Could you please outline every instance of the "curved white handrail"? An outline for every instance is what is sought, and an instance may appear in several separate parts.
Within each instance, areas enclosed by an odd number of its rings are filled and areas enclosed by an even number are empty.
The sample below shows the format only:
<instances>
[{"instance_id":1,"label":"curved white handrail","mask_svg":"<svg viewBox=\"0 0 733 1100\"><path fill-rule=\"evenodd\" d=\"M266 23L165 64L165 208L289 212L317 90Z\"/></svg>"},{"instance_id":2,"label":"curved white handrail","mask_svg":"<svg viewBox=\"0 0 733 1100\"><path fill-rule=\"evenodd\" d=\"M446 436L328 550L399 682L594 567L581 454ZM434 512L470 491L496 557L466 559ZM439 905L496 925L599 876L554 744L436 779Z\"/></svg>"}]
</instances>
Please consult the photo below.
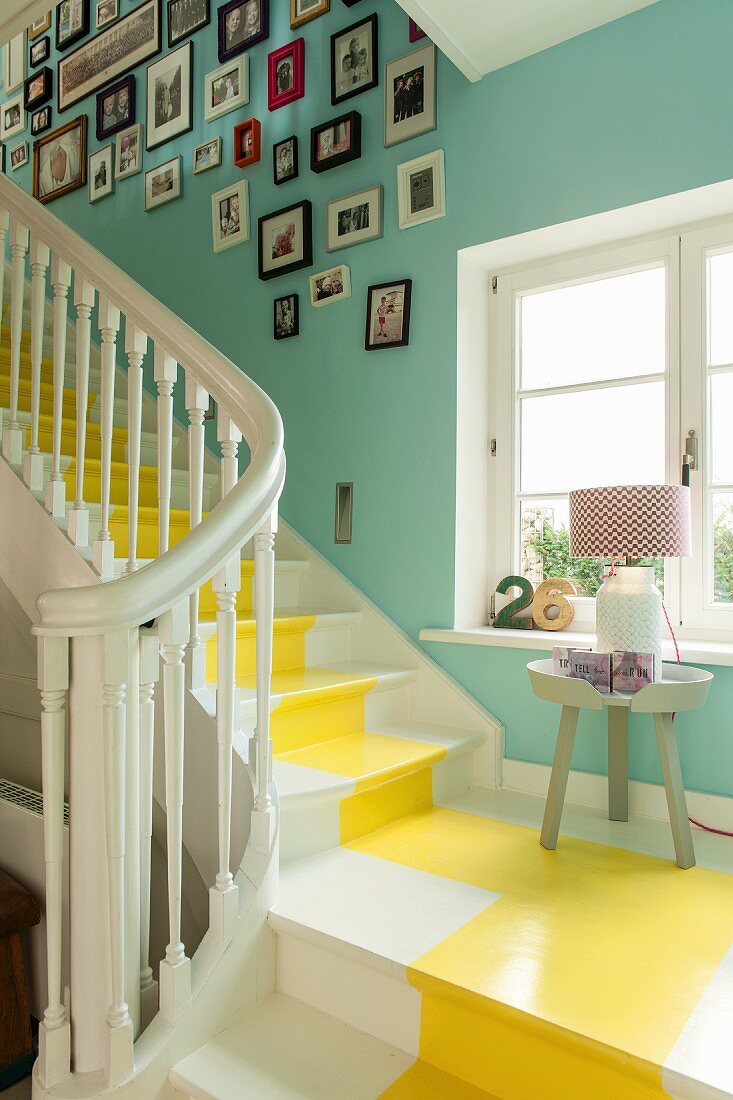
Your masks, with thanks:
<instances>
[{"instance_id":1,"label":"curved white handrail","mask_svg":"<svg viewBox=\"0 0 733 1100\"><path fill-rule=\"evenodd\" d=\"M76 636L135 626L162 613L201 585L229 560L268 518L282 490L285 473L283 426L277 407L252 380L182 320L5 176L0 175L0 204L74 269L77 278L81 273L129 319L136 323L204 386L242 434L250 447L251 461L243 476L206 519L170 550L139 571L107 584L45 592L38 600L39 619L34 634Z\"/></svg>"}]
</instances>

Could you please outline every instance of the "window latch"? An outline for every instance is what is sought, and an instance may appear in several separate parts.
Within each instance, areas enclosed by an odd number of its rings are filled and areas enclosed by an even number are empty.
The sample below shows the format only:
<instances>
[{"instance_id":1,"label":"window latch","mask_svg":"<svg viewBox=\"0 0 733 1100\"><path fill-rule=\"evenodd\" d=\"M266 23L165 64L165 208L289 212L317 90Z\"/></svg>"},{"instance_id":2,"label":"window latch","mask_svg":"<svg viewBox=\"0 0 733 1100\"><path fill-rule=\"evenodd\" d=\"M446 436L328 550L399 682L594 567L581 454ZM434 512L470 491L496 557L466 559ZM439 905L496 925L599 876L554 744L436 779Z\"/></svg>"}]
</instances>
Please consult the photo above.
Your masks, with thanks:
<instances>
[{"instance_id":1,"label":"window latch","mask_svg":"<svg viewBox=\"0 0 733 1100\"><path fill-rule=\"evenodd\" d=\"M497 451L497 442L495 438L490 440L490 451L491 457L496 457Z\"/></svg>"},{"instance_id":2,"label":"window latch","mask_svg":"<svg viewBox=\"0 0 733 1100\"><path fill-rule=\"evenodd\" d=\"M695 430L690 430L685 441L685 452L682 457L682 485L690 486L690 470L698 470L698 441Z\"/></svg>"}]
</instances>

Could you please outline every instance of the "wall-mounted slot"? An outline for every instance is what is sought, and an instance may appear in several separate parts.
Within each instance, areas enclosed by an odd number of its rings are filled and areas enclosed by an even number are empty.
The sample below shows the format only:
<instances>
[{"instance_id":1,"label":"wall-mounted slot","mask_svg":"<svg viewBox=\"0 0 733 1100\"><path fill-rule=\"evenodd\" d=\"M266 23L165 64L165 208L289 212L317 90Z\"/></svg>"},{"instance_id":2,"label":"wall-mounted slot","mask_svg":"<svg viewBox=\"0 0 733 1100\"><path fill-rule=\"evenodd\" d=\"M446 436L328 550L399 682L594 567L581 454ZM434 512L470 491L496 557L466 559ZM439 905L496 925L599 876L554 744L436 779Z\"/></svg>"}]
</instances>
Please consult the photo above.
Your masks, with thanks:
<instances>
[{"instance_id":1,"label":"wall-mounted slot","mask_svg":"<svg viewBox=\"0 0 733 1100\"><path fill-rule=\"evenodd\" d=\"M353 483L336 483L335 543L351 543L352 539Z\"/></svg>"}]
</instances>

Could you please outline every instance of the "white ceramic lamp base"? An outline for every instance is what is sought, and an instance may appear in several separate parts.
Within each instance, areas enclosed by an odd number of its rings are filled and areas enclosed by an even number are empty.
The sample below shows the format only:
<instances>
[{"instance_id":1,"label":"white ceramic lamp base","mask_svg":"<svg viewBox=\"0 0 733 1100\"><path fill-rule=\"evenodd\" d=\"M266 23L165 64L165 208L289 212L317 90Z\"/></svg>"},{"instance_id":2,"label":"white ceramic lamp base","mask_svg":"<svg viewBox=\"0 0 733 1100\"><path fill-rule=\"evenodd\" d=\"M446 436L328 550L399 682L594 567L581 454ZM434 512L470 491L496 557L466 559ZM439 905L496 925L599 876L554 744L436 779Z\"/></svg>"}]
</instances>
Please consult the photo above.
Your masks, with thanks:
<instances>
[{"instance_id":1,"label":"white ceramic lamp base","mask_svg":"<svg viewBox=\"0 0 733 1100\"><path fill-rule=\"evenodd\" d=\"M596 602L597 652L610 652L619 650L654 653L655 680L662 679L662 653L661 646L662 624L662 596L656 585L653 567L627 567L616 567L613 575L605 580L598 592Z\"/></svg>"}]
</instances>

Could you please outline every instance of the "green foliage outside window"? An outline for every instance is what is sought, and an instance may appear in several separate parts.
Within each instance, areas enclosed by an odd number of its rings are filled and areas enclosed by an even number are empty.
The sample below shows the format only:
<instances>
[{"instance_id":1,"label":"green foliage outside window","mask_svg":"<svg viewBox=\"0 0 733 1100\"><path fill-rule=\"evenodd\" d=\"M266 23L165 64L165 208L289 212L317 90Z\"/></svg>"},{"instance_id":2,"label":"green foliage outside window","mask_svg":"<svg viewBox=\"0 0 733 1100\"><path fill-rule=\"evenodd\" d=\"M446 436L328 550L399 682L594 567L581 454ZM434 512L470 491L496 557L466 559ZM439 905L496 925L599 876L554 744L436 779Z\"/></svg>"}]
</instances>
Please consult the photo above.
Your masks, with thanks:
<instances>
[{"instance_id":1,"label":"green foliage outside window","mask_svg":"<svg viewBox=\"0 0 733 1100\"><path fill-rule=\"evenodd\" d=\"M549 521L544 521L541 535L531 533L527 539L527 545L541 557L543 579L563 577L569 579L575 586L579 595L595 596L602 582L606 561L594 558L573 558L569 551L569 532L564 526L556 530ZM633 559L633 565L653 565L659 587L663 592L664 568L663 560ZM731 526L726 531L730 547L728 574L729 591L733 592L733 507L730 519Z\"/></svg>"}]
</instances>

